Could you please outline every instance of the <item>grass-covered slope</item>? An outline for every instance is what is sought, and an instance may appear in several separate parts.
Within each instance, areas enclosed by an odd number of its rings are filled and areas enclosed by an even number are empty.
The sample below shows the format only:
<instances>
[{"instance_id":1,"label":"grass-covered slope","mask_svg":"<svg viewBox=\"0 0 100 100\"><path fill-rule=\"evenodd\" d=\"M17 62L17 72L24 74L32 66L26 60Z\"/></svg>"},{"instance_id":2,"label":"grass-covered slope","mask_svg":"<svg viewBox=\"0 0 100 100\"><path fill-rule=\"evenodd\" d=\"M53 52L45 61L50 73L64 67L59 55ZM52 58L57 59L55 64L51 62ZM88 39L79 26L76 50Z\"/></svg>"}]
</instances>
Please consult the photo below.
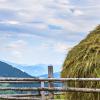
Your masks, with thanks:
<instances>
[{"instance_id":1,"label":"grass-covered slope","mask_svg":"<svg viewBox=\"0 0 100 100\"><path fill-rule=\"evenodd\" d=\"M97 78L100 77L100 25L98 26L97 26L95 30L91 31L89 35L71 50L69 52L65 60L63 65L63 69L61 73L61 76L66 78L66 77L70 78L68 77L73 77L78 78L76 77L91 78L89 77L93 78ZM100 93L87 93L89 94L85 93L66 93L66 100L68 99L69 100L100 100ZM72 87L83 87L96 88L100 88L100 82L69 82L68 85Z\"/></svg>"}]
</instances>

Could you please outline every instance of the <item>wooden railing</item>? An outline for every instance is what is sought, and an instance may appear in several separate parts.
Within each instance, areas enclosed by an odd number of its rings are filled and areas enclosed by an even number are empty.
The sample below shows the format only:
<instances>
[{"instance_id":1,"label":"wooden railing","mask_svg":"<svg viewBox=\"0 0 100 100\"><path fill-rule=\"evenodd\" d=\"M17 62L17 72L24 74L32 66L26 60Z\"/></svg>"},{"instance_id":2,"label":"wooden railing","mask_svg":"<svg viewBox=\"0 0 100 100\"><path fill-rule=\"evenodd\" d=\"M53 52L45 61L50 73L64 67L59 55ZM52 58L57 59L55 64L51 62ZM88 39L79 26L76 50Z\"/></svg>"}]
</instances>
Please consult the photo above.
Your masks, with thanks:
<instances>
[{"instance_id":1,"label":"wooden railing","mask_svg":"<svg viewBox=\"0 0 100 100\"><path fill-rule=\"evenodd\" d=\"M100 78L61 78L55 79L57 78L52 78L53 76L53 67L51 66L49 66L48 71L48 77L50 77L45 79L43 78L13 78L9 77L11 78L0 77L0 82L1 84L8 83L13 84L11 83L16 84L25 83L29 84L30 82L31 84L35 82L39 82L41 83L41 87L0 87L0 91L9 91L7 90L16 91L26 91L29 93L23 94L6 94L6 95L4 94L0 95L0 100L2 99L5 100L46 100L46 97L45 97L47 94L50 100L53 99L54 99L54 93L57 92L59 93L64 92L82 92L91 93L89 92L96 93L100 93L100 89L99 88L95 89L97 88L83 88L79 87L81 88L71 87L63 87L65 86L59 87L54 87L54 82L59 82L63 84L68 81L91 81L89 82L93 81L97 81L100 82ZM40 94L36 94L32 93L34 91L39 91ZM48 87L45 87L45 83L48 83ZM44 91L48 91L49 93L44 92ZM30 93L27 91L31 91Z\"/></svg>"}]
</instances>

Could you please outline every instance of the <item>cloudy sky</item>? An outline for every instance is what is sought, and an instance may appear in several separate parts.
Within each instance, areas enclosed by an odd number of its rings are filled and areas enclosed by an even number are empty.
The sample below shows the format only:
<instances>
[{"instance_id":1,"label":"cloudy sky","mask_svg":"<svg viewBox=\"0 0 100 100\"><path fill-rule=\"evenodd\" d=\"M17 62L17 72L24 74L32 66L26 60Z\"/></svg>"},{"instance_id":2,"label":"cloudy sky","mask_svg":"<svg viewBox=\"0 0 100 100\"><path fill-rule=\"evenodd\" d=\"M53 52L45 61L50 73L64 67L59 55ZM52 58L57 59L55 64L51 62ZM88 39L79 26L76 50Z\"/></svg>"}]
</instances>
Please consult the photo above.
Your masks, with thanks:
<instances>
[{"instance_id":1,"label":"cloudy sky","mask_svg":"<svg viewBox=\"0 0 100 100\"><path fill-rule=\"evenodd\" d=\"M0 0L0 59L16 63L23 64L30 64L28 65L35 64L62 64L67 54L68 50L69 50L88 34L90 30L100 23L100 0Z\"/></svg>"}]
</instances>

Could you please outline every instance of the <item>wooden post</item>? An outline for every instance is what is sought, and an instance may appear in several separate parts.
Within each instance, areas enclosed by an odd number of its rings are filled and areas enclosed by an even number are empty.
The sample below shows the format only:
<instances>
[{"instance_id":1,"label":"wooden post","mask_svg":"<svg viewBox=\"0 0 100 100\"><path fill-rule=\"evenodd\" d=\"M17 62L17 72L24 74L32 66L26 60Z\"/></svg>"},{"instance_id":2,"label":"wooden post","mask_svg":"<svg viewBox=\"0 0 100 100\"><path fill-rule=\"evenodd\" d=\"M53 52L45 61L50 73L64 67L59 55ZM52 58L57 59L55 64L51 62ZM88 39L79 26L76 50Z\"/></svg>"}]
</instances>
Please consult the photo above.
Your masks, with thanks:
<instances>
[{"instance_id":1,"label":"wooden post","mask_svg":"<svg viewBox=\"0 0 100 100\"><path fill-rule=\"evenodd\" d=\"M41 91L41 100L46 100L45 96L45 92L43 91ZM41 82L41 88L44 88L45 86L44 82Z\"/></svg>"},{"instance_id":2,"label":"wooden post","mask_svg":"<svg viewBox=\"0 0 100 100\"><path fill-rule=\"evenodd\" d=\"M51 65L49 66L48 67L48 78L53 78L53 66ZM49 93L49 99L51 99L49 100L54 99L54 95L53 91ZM53 82L51 81L52 82L48 82L48 86L49 88L53 88L54 86L53 87Z\"/></svg>"}]
</instances>

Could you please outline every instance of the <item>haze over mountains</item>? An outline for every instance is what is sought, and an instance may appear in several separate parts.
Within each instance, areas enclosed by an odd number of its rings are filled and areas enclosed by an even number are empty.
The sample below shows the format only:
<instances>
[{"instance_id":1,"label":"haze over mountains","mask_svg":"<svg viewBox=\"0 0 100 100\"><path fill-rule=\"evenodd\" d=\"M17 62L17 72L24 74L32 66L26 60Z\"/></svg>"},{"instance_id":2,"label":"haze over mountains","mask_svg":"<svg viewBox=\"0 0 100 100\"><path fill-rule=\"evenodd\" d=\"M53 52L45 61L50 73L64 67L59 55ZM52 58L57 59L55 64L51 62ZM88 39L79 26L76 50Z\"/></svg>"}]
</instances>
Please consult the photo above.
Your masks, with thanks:
<instances>
[{"instance_id":1,"label":"haze over mountains","mask_svg":"<svg viewBox=\"0 0 100 100\"><path fill-rule=\"evenodd\" d=\"M54 78L59 78L60 76L60 72L55 72L53 75ZM48 78L48 74L45 74L38 77Z\"/></svg>"},{"instance_id":2,"label":"haze over mountains","mask_svg":"<svg viewBox=\"0 0 100 100\"><path fill-rule=\"evenodd\" d=\"M46 74L48 70L48 68L45 64L45 67L44 65L30 66L21 66L16 64L15 63L16 67L14 67L10 64L6 63L2 61L0 61L0 77L10 77L25 78L29 78L36 77L37 74L37 77L47 78L48 76L48 74ZM36 82L33 83L31 84L32 83L28 84L13 84L10 86L20 87L24 87L22 86L27 87L34 87L32 86L39 87L40 85L40 83ZM55 78L59 78L60 76L60 72L55 72L54 75ZM34 73L31 75L26 73L29 72ZM59 85L60 87L60 84L55 84L57 87ZM20 69L21 68L23 69ZM23 70L25 71L22 71ZM26 71L28 72L25 72Z\"/></svg>"},{"instance_id":3,"label":"haze over mountains","mask_svg":"<svg viewBox=\"0 0 100 100\"><path fill-rule=\"evenodd\" d=\"M0 77L11 77L24 78L36 78L28 74L27 73L20 70L4 62L0 61ZM11 86L14 87L12 86L17 87L39 87L40 85L40 83L36 82L32 82L34 83L30 83L26 84L25 83L15 84L10 84L10 86Z\"/></svg>"},{"instance_id":4,"label":"haze over mountains","mask_svg":"<svg viewBox=\"0 0 100 100\"><path fill-rule=\"evenodd\" d=\"M6 76L10 77L11 76L15 77L13 76L17 77L15 76L22 77L20 76L25 77L33 77L31 76L36 77L42 77L47 78L48 76L48 65L44 64L30 65L22 65L9 62L5 61L2 61L2 64L0 66L0 72L1 72L5 73L3 74L4 76L6 72ZM52 68L54 68L54 77L59 78L57 77L61 77L60 76L61 67L58 65L56 65ZM19 73L23 73L21 74L19 76ZM13 71L13 73L10 72ZM4 66L3 68L1 67ZM2 75L1 73L0 76ZM10 75L13 74L15 75Z\"/></svg>"},{"instance_id":5,"label":"haze over mountains","mask_svg":"<svg viewBox=\"0 0 100 100\"><path fill-rule=\"evenodd\" d=\"M43 64L29 65L22 65L9 62L5 62L7 63L18 69L19 69L24 72L28 73L29 75L37 77L42 76L46 76L44 75L48 74L48 65L47 64ZM54 65L53 70L54 68L54 72L55 74L58 73L61 71L61 66L59 65ZM57 75L55 75L55 76L56 76Z\"/></svg>"}]
</instances>

